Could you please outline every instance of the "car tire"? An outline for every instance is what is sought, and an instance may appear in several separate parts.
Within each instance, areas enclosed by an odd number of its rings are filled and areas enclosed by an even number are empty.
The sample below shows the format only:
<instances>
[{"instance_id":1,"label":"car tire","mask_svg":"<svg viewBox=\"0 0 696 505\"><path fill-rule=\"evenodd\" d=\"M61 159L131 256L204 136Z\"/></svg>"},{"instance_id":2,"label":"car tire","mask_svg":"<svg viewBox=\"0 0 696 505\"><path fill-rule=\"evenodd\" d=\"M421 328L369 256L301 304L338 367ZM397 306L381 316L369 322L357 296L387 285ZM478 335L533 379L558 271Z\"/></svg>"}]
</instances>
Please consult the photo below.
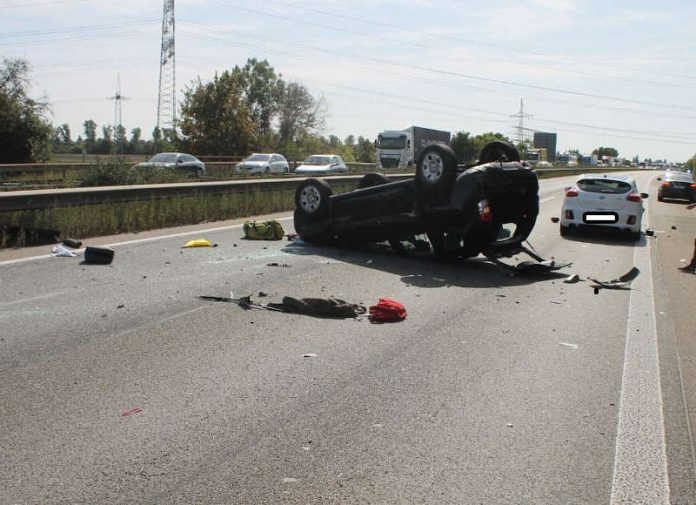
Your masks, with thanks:
<instances>
[{"instance_id":1,"label":"car tire","mask_svg":"<svg viewBox=\"0 0 696 505\"><path fill-rule=\"evenodd\" d=\"M514 161L519 162L521 158L518 150L510 143L502 141L493 141L486 144L481 151L479 158L479 164L502 161L512 162Z\"/></svg>"},{"instance_id":2,"label":"car tire","mask_svg":"<svg viewBox=\"0 0 696 505\"><path fill-rule=\"evenodd\" d=\"M566 227L566 226L561 225L559 226L560 234L563 238L564 237L571 235L571 232L570 227Z\"/></svg>"},{"instance_id":3,"label":"car tire","mask_svg":"<svg viewBox=\"0 0 696 505\"><path fill-rule=\"evenodd\" d=\"M321 245L332 245L335 241L335 237L326 219L316 219L306 214L298 208L294 212L294 224L295 232L299 235L302 240L309 243Z\"/></svg>"},{"instance_id":4,"label":"car tire","mask_svg":"<svg viewBox=\"0 0 696 505\"><path fill-rule=\"evenodd\" d=\"M309 218L316 220L322 219L328 215L329 203L329 199L332 194L332 191L328 183L324 179L310 178L300 182L296 190L295 197L295 203L296 209Z\"/></svg>"},{"instance_id":5,"label":"car tire","mask_svg":"<svg viewBox=\"0 0 696 505\"><path fill-rule=\"evenodd\" d=\"M425 148L420 155L416 167L415 180L420 189L430 192L434 192L447 187L451 186L457 175L457 161L456 154L449 146L437 144L433 144Z\"/></svg>"},{"instance_id":6,"label":"car tire","mask_svg":"<svg viewBox=\"0 0 696 505\"><path fill-rule=\"evenodd\" d=\"M662 202L664 198L663 197L662 195L658 194L657 198L659 202Z\"/></svg>"},{"instance_id":7,"label":"car tire","mask_svg":"<svg viewBox=\"0 0 696 505\"><path fill-rule=\"evenodd\" d=\"M362 189L375 186L381 185L390 182L389 178L383 174L378 172L372 172L367 174L362 177L358 184L358 189Z\"/></svg>"},{"instance_id":8,"label":"car tire","mask_svg":"<svg viewBox=\"0 0 696 505\"><path fill-rule=\"evenodd\" d=\"M271 171L270 167L265 167L264 172L264 174L270 174Z\"/></svg>"}]
</instances>

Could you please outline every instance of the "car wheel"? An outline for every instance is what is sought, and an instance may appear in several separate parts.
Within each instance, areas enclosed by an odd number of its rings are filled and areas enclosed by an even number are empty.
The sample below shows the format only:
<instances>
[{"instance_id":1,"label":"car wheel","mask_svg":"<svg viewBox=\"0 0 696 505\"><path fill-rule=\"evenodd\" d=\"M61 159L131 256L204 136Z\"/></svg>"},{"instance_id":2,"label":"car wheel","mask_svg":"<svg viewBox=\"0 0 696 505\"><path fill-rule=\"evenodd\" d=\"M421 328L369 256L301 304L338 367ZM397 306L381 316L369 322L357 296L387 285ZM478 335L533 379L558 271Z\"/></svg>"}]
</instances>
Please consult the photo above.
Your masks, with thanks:
<instances>
[{"instance_id":1,"label":"car wheel","mask_svg":"<svg viewBox=\"0 0 696 505\"><path fill-rule=\"evenodd\" d=\"M499 161L501 162L506 161L510 162L515 161L520 162L520 155L518 150L510 143L502 141L493 141L486 144L481 151L479 158L479 164Z\"/></svg>"},{"instance_id":2,"label":"car wheel","mask_svg":"<svg viewBox=\"0 0 696 505\"><path fill-rule=\"evenodd\" d=\"M296 208L303 214L314 219L320 219L328 215L329 199L332 194L332 190L327 182L321 179L310 178L303 181L298 185L295 196L295 202Z\"/></svg>"},{"instance_id":3,"label":"car wheel","mask_svg":"<svg viewBox=\"0 0 696 505\"><path fill-rule=\"evenodd\" d=\"M390 182L389 178L383 174L378 172L371 172L362 177L358 184L358 189L361 189L381 185Z\"/></svg>"},{"instance_id":4,"label":"car wheel","mask_svg":"<svg viewBox=\"0 0 696 505\"><path fill-rule=\"evenodd\" d=\"M457 174L457 159L455 153L449 146L434 144L425 148L419 157L416 167L415 181L421 189L428 191L434 191L451 185Z\"/></svg>"},{"instance_id":5,"label":"car wheel","mask_svg":"<svg viewBox=\"0 0 696 505\"><path fill-rule=\"evenodd\" d=\"M294 225L295 231L305 242L322 245L330 245L336 242L330 226L325 219L316 219L307 215L298 208L294 212Z\"/></svg>"},{"instance_id":6,"label":"car wheel","mask_svg":"<svg viewBox=\"0 0 696 505\"><path fill-rule=\"evenodd\" d=\"M570 227L566 227L562 225L561 224L559 228L560 230L560 235L564 237L567 236L568 236L571 234Z\"/></svg>"},{"instance_id":7,"label":"car wheel","mask_svg":"<svg viewBox=\"0 0 696 505\"><path fill-rule=\"evenodd\" d=\"M657 198L659 202L662 202L663 200L663 196L659 194L658 194Z\"/></svg>"},{"instance_id":8,"label":"car wheel","mask_svg":"<svg viewBox=\"0 0 696 505\"><path fill-rule=\"evenodd\" d=\"M270 167L265 167L264 172L264 174L269 174L271 171Z\"/></svg>"}]
</instances>

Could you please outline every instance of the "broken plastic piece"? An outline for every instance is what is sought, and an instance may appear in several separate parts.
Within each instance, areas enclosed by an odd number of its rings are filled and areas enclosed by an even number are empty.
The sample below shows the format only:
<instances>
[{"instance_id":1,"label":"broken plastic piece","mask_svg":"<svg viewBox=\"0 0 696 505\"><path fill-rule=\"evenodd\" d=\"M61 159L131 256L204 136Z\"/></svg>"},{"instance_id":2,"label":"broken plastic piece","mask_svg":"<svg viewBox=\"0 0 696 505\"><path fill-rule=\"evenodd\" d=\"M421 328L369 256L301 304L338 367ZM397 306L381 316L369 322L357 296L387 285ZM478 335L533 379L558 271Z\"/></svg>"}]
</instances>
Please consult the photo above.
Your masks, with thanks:
<instances>
[{"instance_id":1,"label":"broken plastic piece","mask_svg":"<svg viewBox=\"0 0 696 505\"><path fill-rule=\"evenodd\" d=\"M552 217L551 220L553 223L557 223L561 220L557 217Z\"/></svg>"},{"instance_id":2,"label":"broken plastic piece","mask_svg":"<svg viewBox=\"0 0 696 505\"><path fill-rule=\"evenodd\" d=\"M65 246L75 249L81 248L82 246L82 242L78 240L70 238L67 238L63 240L62 244Z\"/></svg>"},{"instance_id":3,"label":"broken plastic piece","mask_svg":"<svg viewBox=\"0 0 696 505\"><path fill-rule=\"evenodd\" d=\"M596 279L587 277L593 283L591 287L593 287L596 295L598 293L599 288L609 289L630 289L630 283L639 275L640 271L637 267L633 267L632 269L618 278L608 281L600 281Z\"/></svg>"},{"instance_id":4,"label":"broken plastic piece","mask_svg":"<svg viewBox=\"0 0 696 505\"><path fill-rule=\"evenodd\" d=\"M184 248L205 247L213 247L213 245L209 240L205 239L195 239L187 242L183 247Z\"/></svg>"},{"instance_id":5,"label":"broken plastic piece","mask_svg":"<svg viewBox=\"0 0 696 505\"><path fill-rule=\"evenodd\" d=\"M568 347L574 349L578 349L578 345L576 344L561 342L559 342L559 345L566 347Z\"/></svg>"},{"instance_id":6,"label":"broken plastic piece","mask_svg":"<svg viewBox=\"0 0 696 505\"><path fill-rule=\"evenodd\" d=\"M573 284L579 282L580 280L580 278L578 274L573 274L562 281L565 283Z\"/></svg>"},{"instance_id":7,"label":"broken plastic piece","mask_svg":"<svg viewBox=\"0 0 696 505\"><path fill-rule=\"evenodd\" d=\"M122 411L121 416L125 417L128 416L138 413L142 412L142 409L138 407L135 407L131 409L123 412Z\"/></svg>"},{"instance_id":8,"label":"broken plastic piece","mask_svg":"<svg viewBox=\"0 0 696 505\"><path fill-rule=\"evenodd\" d=\"M114 250L109 248L103 247L91 247L87 246L84 252L84 260L86 263L99 264L110 264L113 260L115 252Z\"/></svg>"},{"instance_id":9,"label":"broken plastic piece","mask_svg":"<svg viewBox=\"0 0 696 505\"><path fill-rule=\"evenodd\" d=\"M646 229L644 233L645 233L646 236L653 236L655 235L655 231L652 229Z\"/></svg>"}]
</instances>

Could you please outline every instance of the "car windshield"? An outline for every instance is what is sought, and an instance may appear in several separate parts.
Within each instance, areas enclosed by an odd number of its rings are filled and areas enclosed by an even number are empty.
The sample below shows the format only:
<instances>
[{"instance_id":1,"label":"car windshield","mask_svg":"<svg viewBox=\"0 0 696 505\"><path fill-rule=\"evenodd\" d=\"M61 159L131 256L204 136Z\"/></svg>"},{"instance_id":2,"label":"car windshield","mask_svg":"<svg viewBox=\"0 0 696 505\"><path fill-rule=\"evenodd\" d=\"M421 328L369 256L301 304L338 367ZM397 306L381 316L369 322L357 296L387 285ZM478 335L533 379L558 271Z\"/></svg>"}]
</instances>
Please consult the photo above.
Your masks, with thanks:
<instances>
[{"instance_id":1,"label":"car windshield","mask_svg":"<svg viewBox=\"0 0 696 505\"><path fill-rule=\"evenodd\" d=\"M326 165L330 164L330 159L332 159L328 156L318 156L314 155L316 156L311 156L307 158L304 162L305 165Z\"/></svg>"},{"instance_id":2,"label":"car windshield","mask_svg":"<svg viewBox=\"0 0 696 505\"><path fill-rule=\"evenodd\" d=\"M402 149L406 147L406 136L394 137L387 137L379 136L379 147L383 149Z\"/></svg>"},{"instance_id":3,"label":"car windshield","mask_svg":"<svg viewBox=\"0 0 696 505\"><path fill-rule=\"evenodd\" d=\"M690 182L692 182L692 178L691 174L679 173L669 173L665 178L666 181Z\"/></svg>"},{"instance_id":4,"label":"car windshield","mask_svg":"<svg viewBox=\"0 0 696 505\"><path fill-rule=\"evenodd\" d=\"M583 191L595 193L599 193L620 194L629 192L631 190L631 186L628 182L609 179L585 179L578 181L578 187Z\"/></svg>"},{"instance_id":5,"label":"car windshield","mask_svg":"<svg viewBox=\"0 0 696 505\"><path fill-rule=\"evenodd\" d=\"M174 153L161 153L156 155L149 161L153 162L160 163L175 163L178 156Z\"/></svg>"},{"instance_id":6,"label":"car windshield","mask_svg":"<svg viewBox=\"0 0 696 505\"><path fill-rule=\"evenodd\" d=\"M245 161L268 161L272 155L268 154L252 154L252 155L248 157Z\"/></svg>"}]
</instances>

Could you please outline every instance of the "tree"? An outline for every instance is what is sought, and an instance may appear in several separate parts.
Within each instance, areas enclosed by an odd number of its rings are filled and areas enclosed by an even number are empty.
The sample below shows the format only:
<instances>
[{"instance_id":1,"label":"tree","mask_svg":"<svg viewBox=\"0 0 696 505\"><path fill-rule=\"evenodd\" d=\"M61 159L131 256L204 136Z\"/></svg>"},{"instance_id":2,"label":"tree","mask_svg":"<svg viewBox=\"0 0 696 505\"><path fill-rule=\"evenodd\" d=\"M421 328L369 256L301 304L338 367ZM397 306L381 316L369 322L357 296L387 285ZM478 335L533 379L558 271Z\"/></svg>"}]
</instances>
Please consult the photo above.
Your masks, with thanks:
<instances>
[{"instance_id":1,"label":"tree","mask_svg":"<svg viewBox=\"0 0 696 505\"><path fill-rule=\"evenodd\" d=\"M85 120L83 124L85 139L85 147L88 153L92 153L96 147L96 134L97 126L96 122L90 119L91 120Z\"/></svg>"},{"instance_id":2,"label":"tree","mask_svg":"<svg viewBox=\"0 0 696 505\"><path fill-rule=\"evenodd\" d=\"M186 88L181 106L180 126L183 137L179 144L188 151L195 154L220 155L245 155L253 144L257 132L250 113L243 96L244 88L238 75L226 71L218 76L217 72L211 82L203 83L199 77Z\"/></svg>"},{"instance_id":3,"label":"tree","mask_svg":"<svg viewBox=\"0 0 696 505\"><path fill-rule=\"evenodd\" d=\"M478 153L474 141L470 136L469 132L460 131L455 134L450 142L450 146L454 151L457 156L458 161L461 163L469 163L477 159Z\"/></svg>"},{"instance_id":4,"label":"tree","mask_svg":"<svg viewBox=\"0 0 696 505\"><path fill-rule=\"evenodd\" d=\"M596 155L601 159L603 156L618 157L619 155L618 151L614 148L610 147L600 147L594 150L593 150L592 154Z\"/></svg>"},{"instance_id":5,"label":"tree","mask_svg":"<svg viewBox=\"0 0 696 505\"><path fill-rule=\"evenodd\" d=\"M29 80L28 82L29 65L26 60L4 58L0 67L0 163L12 163L44 160L49 157L51 136L53 129L45 117L49 111L47 103L35 100L28 96Z\"/></svg>"},{"instance_id":6,"label":"tree","mask_svg":"<svg viewBox=\"0 0 696 505\"><path fill-rule=\"evenodd\" d=\"M692 170L692 173L696 172L696 154L690 158L685 164L686 168Z\"/></svg>"},{"instance_id":7,"label":"tree","mask_svg":"<svg viewBox=\"0 0 696 505\"><path fill-rule=\"evenodd\" d=\"M359 135L354 151L356 161L364 163L374 163L376 160L376 151L375 147L374 142Z\"/></svg>"},{"instance_id":8,"label":"tree","mask_svg":"<svg viewBox=\"0 0 696 505\"><path fill-rule=\"evenodd\" d=\"M257 144L261 143L270 133L272 120L276 113L278 108L279 99L283 91L283 81L266 60L260 61L250 58L242 69L235 66L232 72L234 78L241 88L242 100L249 112L250 118L256 127L257 139Z\"/></svg>"},{"instance_id":9,"label":"tree","mask_svg":"<svg viewBox=\"0 0 696 505\"><path fill-rule=\"evenodd\" d=\"M303 85L294 82L286 85L281 95L278 109L279 133L279 142L281 146L286 145L323 127L326 115L326 106L322 98L315 99Z\"/></svg>"}]
</instances>

